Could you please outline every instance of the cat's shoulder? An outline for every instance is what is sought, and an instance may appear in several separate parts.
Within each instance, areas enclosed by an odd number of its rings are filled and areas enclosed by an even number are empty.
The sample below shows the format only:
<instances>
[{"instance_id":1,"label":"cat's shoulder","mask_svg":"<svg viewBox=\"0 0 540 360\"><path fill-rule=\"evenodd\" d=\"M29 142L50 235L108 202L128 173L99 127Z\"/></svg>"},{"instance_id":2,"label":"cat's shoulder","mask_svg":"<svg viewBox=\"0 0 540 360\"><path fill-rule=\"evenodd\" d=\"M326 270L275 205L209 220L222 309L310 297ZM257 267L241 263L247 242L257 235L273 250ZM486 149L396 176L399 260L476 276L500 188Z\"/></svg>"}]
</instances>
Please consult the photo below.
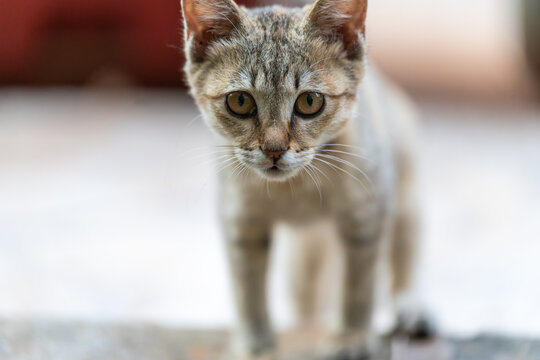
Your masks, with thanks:
<instances>
[{"instance_id":1,"label":"cat's shoulder","mask_svg":"<svg viewBox=\"0 0 540 360\"><path fill-rule=\"evenodd\" d=\"M416 142L418 131L418 125L420 116L414 101L397 85L387 77L372 64L366 65L364 77L358 92L358 111L361 116L372 124L384 138L388 145L403 156L405 152L410 152Z\"/></svg>"}]
</instances>

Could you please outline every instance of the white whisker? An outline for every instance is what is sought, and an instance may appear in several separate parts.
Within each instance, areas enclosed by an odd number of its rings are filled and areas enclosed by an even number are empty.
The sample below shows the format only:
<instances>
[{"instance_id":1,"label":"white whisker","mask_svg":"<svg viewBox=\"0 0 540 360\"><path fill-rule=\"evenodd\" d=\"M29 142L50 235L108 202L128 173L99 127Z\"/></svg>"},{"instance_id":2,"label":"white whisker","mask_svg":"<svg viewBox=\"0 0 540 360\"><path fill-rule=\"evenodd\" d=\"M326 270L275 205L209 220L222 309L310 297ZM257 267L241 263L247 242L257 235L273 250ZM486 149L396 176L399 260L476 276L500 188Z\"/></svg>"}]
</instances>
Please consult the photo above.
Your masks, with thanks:
<instances>
[{"instance_id":1,"label":"white whisker","mask_svg":"<svg viewBox=\"0 0 540 360\"><path fill-rule=\"evenodd\" d=\"M232 159L227 160L223 166L219 169L217 170L216 175L217 175L227 168L236 164L241 161L235 158L230 158Z\"/></svg>"},{"instance_id":2,"label":"white whisker","mask_svg":"<svg viewBox=\"0 0 540 360\"><path fill-rule=\"evenodd\" d=\"M309 169L309 163L307 166L303 167L303 168L312 180L316 187L318 191L320 200L320 204L322 205L322 193L320 187L318 183L315 179L315 177L314 177Z\"/></svg>"},{"instance_id":3,"label":"white whisker","mask_svg":"<svg viewBox=\"0 0 540 360\"><path fill-rule=\"evenodd\" d=\"M294 199L295 197L295 193L291 179L289 177L288 181L291 192L291 199Z\"/></svg>"},{"instance_id":4,"label":"white whisker","mask_svg":"<svg viewBox=\"0 0 540 360\"><path fill-rule=\"evenodd\" d=\"M341 163L350 167L355 170L356 170L361 173L364 178L368 181L369 185L373 187L374 186L371 180L365 171L361 170L361 169L350 162L332 155L323 154L319 154L317 155L340 163Z\"/></svg>"},{"instance_id":5,"label":"white whisker","mask_svg":"<svg viewBox=\"0 0 540 360\"><path fill-rule=\"evenodd\" d=\"M217 165L224 163L225 160L232 159L235 157L227 154L216 157L212 157L203 161L202 159L198 161L197 166L206 166L210 164L214 163Z\"/></svg>"},{"instance_id":6,"label":"white whisker","mask_svg":"<svg viewBox=\"0 0 540 360\"><path fill-rule=\"evenodd\" d=\"M368 194L373 195L373 194L366 186L363 181L358 178L346 170L336 165L324 160L319 158L316 156L314 159L323 163L329 166L346 174L358 182L359 182L362 187Z\"/></svg>"},{"instance_id":7,"label":"white whisker","mask_svg":"<svg viewBox=\"0 0 540 360\"><path fill-rule=\"evenodd\" d=\"M203 116L204 115L200 114L198 115L189 121L184 128L184 131L188 130L193 123L199 119L203 118Z\"/></svg>"},{"instance_id":8,"label":"white whisker","mask_svg":"<svg viewBox=\"0 0 540 360\"><path fill-rule=\"evenodd\" d=\"M243 168L238 175L240 181L245 181L246 178L248 173L249 168L245 163Z\"/></svg>"},{"instance_id":9,"label":"white whisker","mask_svg":"<svg viewBox=\"0 0 540 360\"><path fill-rule=\"evenodd\" d=\"M200 152L200 150L197 154L193 154L192 158L196 159L200 157L205 157L214 155L227 154L233 155L234 153L232 150L228 149L218 149L211 152Z\"/></svg>"},{"instance_id":10,"label":"white whisker","mask_svg":"<svg viewBox=\"0 0 540 360\"><path fill-rule=\"evenodd\" d=\"M356 157L360 159L365 160L372 163L375 163L375 161L366 157L363 156L355 153L338 150L328 149L321 149L317 151L323 152L327 153L325 152L337 153L347 155L354 157Z\"/></svg>"},{"instance_id":11,"label":"white whisker","mask_svg":"<svg viewBox=\"0 0 540 360\"><path fill-rule=\"evenodd\" d=\"M236 148L235 146L221 145L215 145L213 146L205 146L191 147L185 152L188 153L199 152L205 150L225 150L223 149L235 150Z\"/></svg>"},{"instance_id":12,"label":"white whisker","mask_svg":"<svg viewBox=\"0 0 540 360\"><path fill-rule=\"evenodd\" d=\"M355 149L360 150L368 150L365 148L353 145L346 144L332 143L326 143L319 146L320 149L324 149L325 146L338 146Z\"/></svg>"},{"instance_id":13,"label":"white whisker","mask_svg":"<svg viewBox=\"0 0 540 360\"><path fill-rule=\"evenodd\" d=\"M266 178L266 188L267 194L270 200L272 200L272 197L270 191L269 181Z\"/></svg>"},{"instance_id":14,"label":"white whisker","mask_svg":"<svg viewBox=\"0 0 540 360\"><path fill-rule=\"evenodd\" d=\"M332 183L331 179L328 177L326 173L325 173L314 164L313 163L308 165L312 166L311 167L319 173L323 175L328 181L330 183Z\"/></svg>"},{"instance_id":15,"label":"white whisker","mask_svg":"<svg viewBox=\"0 0 540 360\"><path fill-rule=\"evenodd\" d=\"M240 171L244 165L240 160L237 164L231 171L230 177L235 178L236 180L237 175L237 171Z\"/></svg>"}]
</instances>

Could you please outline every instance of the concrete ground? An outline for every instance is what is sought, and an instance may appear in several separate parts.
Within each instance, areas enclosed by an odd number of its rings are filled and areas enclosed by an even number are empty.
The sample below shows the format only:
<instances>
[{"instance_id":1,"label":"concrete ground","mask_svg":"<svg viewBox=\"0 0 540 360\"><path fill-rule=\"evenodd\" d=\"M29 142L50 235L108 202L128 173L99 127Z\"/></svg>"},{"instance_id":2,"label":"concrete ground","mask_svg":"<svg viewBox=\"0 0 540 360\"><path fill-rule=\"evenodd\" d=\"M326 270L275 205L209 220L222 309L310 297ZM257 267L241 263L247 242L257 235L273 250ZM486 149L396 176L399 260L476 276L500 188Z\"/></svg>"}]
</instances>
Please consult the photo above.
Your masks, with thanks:
<instances>
[{"instance_id":1,"label":"concrete ground","mask_svg":"<svg viewBox=\"0 0 540 360\"><path fill-rule=\"evenodd\" d=\"M219 327L231 324L233 317L230 288L214 212L215 188L211 158L212 134L204 127L191 100L182 93L170 91L108 91L63 89L47 90L1 89L0 98L0 317L30 316L87 319L94 321L146 321L192 327ZM540 336L540 185L540 108L506 106L420 101L425 121L421 146L425 240L421 276L426 302L440 321L443 330L450 333L501 332L506 334ZM279 327L287 326L292 318L280 267L272 272L272 312Z\"/></svg>"},{"instance_id":2,"label":"concrete ground","mask_svg":"<svg viewBox=\"0 0 540 360\"><path fill-rule=\"evenodd\" d=\"M58 321L5 321L0 320L0 358L7 360L111 360L170 360L187 359L192 360L231 359L228 344L228 333L221 331L189 331L182 329L144 324L119 325ZM372 360L537 360L540 355L540 342L528 339L510 339L494 336L481 336L468 339L443 338L419 342L410 342L405 339L382 339ZM319 344L324 345L324 338L314 333L310 334L290 332L279 335L279 359L294 360L322 359Z\"/></svg>"}]
</instances>

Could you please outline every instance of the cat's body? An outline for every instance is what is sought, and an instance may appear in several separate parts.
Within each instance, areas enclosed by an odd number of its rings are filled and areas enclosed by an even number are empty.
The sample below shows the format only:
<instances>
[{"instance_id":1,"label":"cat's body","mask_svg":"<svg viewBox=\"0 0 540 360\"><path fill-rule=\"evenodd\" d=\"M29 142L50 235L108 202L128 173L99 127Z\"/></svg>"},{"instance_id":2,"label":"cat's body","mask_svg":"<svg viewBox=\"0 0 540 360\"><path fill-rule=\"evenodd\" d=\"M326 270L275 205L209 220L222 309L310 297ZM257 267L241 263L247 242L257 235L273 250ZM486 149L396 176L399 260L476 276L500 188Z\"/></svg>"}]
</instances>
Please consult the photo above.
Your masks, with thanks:
<instances>
[{"instance_id":1,"label":"cat's body","mask_svg":"<svg viewBox=\"0 0 540 360\"><path fill-rule=\"evenodd\" d=\"M342 246L343 285L340 297L340 317L334 328L335 335L329 356L334 359L354 359L363 357L368 346L376 280L376 269L384 239L389 239L387 248L392 259L394 296L402 296L409 292L416 231L413 156L414 114L406 99L366 65L363 35L367 0L321 0L300 10L277 7L252 10L240 8L229 0L183 0L186 23L187 76L192 92L207 122L220 136L223 142L220 152L223 166L220 172L220 214L234 281L239 317L235 359L271 358L275 344L266 305L266 276L272 233L277 223L289 225L295 233L311 237L305 229L320 223L330 224ZM295 279L299 310L305 318L312 315L316 266L310 259L321 259L321 242L297 239L307 246L297 246L298 274Z\"/></svg>"}]
</instances>

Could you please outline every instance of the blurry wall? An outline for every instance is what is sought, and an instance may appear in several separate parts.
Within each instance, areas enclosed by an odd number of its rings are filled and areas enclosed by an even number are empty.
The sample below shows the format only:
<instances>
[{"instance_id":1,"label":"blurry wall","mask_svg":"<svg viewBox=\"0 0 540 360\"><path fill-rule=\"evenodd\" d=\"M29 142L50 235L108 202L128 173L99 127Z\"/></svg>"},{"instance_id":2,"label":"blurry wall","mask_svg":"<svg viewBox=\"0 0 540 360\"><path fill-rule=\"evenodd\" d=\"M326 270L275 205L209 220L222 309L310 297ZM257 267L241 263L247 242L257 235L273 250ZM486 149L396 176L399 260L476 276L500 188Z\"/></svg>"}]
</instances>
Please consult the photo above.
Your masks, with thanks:
<instances>
[{"instance_id":1,"label":"blurry wall","mask_svg":"<svg viewBox=\"0 0 540 360\"><path fill-rule=\"evenodd\" d=\"M179 83L179 51L170 47L179 45L178 26L179 3L173 0L157 0L153 1L137 0L18 0L3 2L0 14L0 83L80 83L88 81L100 73L108 71L117 74L124 73L141 83L161 85Z\"/></svg>"},{"instance_id":2,"label":"blurry wall","mask_svg":"<svg viewBox=\"0 0 540 360\"><path fill-rule=\"evenodd\" d=\"M413 89L422 93L479 97L515 98L531 95L533 89L530 75L525 65L520 2L513 0L417 0L413 2L397 0L377 0L370 3L369 33L370 51L372 58L393 77Z\"/></svg>"},{"instance_id":3,"label":"blurry wall","mask_svg":"<svg viewBox=\"0 0 540 360\"><path fill-rule=\"evenodd\" d=\"M182 85L181 25L179 0L92 0L19 0L4 2L0 15L0 84L55 84L116 81L148 85ZM520 6L516 0L417 0L413 2L398 0L371 0L368 32L370 57L391 76L410 89L426 94L435 94L486 97L513 98L531 95L533 87L525 63ZM260 5L272 3L299 5L311 2L307 0L238 0L242 5Z\"/></svg>"}]
</instances>

